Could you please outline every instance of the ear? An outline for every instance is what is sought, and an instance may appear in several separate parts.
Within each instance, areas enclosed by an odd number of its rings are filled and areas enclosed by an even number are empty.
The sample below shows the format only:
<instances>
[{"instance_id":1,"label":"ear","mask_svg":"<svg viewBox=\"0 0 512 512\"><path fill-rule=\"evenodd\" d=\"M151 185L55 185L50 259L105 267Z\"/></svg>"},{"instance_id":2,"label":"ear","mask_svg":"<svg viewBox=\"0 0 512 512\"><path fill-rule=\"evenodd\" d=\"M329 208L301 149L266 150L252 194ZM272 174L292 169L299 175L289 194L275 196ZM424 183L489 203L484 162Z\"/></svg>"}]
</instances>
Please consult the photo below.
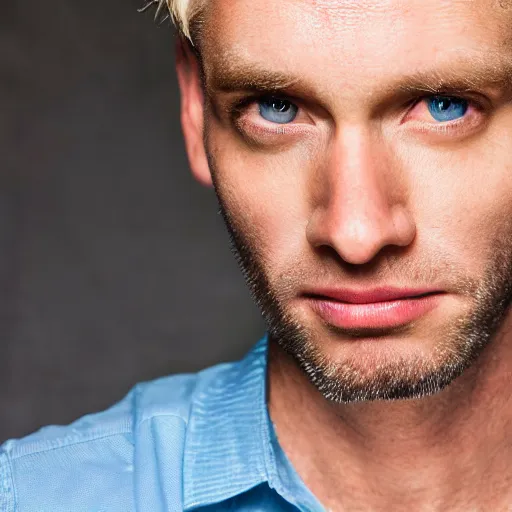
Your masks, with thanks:
<instances>
[{"instance_id":1,"label":"ear","mask_svg":"<svg viewBox=\"0 0 512 512\"><path fill-rule=\"evenodd\" d=\"M188 42L178 37L176 45L176 67L179 86L181 94L181 124L184 136L186 149L191 170L193 175L197 181L206 186L212 187L212 180L206 155L203 140L204 118L204 100L201 82L200 66L197 57L192 50Z\"/></svg>"}]
</instances>

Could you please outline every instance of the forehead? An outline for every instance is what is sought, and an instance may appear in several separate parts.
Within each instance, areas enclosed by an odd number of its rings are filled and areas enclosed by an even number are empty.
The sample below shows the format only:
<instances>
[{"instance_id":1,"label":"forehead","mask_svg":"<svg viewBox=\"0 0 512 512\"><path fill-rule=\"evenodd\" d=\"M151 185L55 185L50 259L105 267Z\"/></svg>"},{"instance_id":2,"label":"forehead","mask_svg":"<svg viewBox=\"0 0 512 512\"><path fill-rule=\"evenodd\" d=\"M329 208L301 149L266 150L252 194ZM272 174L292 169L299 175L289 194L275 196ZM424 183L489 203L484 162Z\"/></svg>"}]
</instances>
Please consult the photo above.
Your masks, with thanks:
<instances>
[{"instance_id":1,"label":"forehead","mask_svg":"<svg viewBox=\"0 0 512 512\"><path fill-rule=\"evenodd\" d=\"M226 66L230 59L235 58L309 77L328 76L330 81L339 80L349 87L346 78L370 79L383 73L404 73L416 68L422 63L435 64L438 59L446 60L451 55L484 54L490 51L509 52L512 46L512 0L266 0L209 0L202 39L203 55L206 70L214 68L216 63Z\"/></svg>"}]
</instances>

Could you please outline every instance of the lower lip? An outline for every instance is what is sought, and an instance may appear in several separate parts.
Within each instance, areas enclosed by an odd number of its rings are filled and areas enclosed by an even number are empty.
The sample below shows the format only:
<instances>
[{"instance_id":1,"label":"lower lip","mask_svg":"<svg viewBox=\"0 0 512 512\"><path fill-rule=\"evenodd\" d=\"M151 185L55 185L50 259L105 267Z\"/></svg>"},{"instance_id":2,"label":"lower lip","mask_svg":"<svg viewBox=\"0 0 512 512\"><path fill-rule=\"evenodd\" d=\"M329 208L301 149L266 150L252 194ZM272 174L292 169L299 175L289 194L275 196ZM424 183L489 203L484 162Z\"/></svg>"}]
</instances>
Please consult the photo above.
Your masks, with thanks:
<instances>
[{"instance_id":1,"label":"lower lip","mask_svg":"<svg viewBox=\"0 0 512 512\"><path fill-rule=\"evenodd\" d=\"M346 303L334 300L322 299L309 299L312 307L327 323L342 328L386 328L395 327L406 324L426 314L438 305L441 293L428 296L373 303L361 304Z\"/></svg>"}]
</instances>

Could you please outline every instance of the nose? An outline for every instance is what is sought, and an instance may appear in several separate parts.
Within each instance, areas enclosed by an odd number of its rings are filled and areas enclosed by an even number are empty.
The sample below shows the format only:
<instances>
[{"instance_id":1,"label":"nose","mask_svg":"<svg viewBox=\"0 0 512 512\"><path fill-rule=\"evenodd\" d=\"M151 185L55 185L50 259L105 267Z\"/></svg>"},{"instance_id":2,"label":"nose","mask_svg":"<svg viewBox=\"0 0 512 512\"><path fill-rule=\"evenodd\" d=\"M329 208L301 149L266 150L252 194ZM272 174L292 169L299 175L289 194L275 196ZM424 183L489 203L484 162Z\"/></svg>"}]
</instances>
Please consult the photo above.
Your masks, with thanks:
<instances>
[{"instance_id":1,"label":"nose","mask_svg":"<svg viewBox=\"0 0 512 512\"><path fill-rule=\"evenodd\" d=\"M322 164L315 169L310 187L312 210L307 227L306 235L309 243L314 247L328 246L335 250L342 259L351 264L363 264L369 262L386 246L408 246L416 236L416 226L406 203L407 193L407 181L397 159L393 158L389 147L381 138L360 127L349 127L339 132Z\"/></svg>"}]
</instances>

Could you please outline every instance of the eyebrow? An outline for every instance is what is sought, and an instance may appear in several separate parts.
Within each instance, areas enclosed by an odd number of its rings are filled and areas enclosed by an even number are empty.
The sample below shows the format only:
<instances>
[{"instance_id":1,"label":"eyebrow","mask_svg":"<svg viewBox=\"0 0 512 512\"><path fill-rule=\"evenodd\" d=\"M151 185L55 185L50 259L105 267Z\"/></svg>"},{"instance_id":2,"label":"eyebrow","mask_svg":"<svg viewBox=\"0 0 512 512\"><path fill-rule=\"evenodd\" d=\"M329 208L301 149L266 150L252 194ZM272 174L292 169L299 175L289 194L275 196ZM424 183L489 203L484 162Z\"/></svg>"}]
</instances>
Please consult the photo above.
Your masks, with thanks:
<instances>
[{"instance_id":1,"label":"eyebrow","mask_svg":"<svg viewBox=\"0 0 512 512\"><path fill-rule=\"evenodd\" d=\"M441 90L467 91L483 89L492 86L506 88L512 87L512 58L503 55L498 57L490 55L486 58L482 56L478 58L474 57L456 60L452 63L448 63L429 70L421 70L404 77L398 84L399 89L405 92L414 91L435 93Z\"/></svg>"},{"instance_id":2,"label":"eyebrow","mask_svg":"<svg viewBox=\"0 0 512 512\"><path fill-rule=\"evenodd\" d=\"M224 62L216 64L213 69L211 83L208 83L208 88L224 92L233 92L241 90L261 91L276 90L283 90L299 84L302 80L298 77L284 72L274 71L250 62L245 62L242 60L233 60L228 63Z\"/></svg>"},{"instance_id":3,"label":"eyebrow","mask_svg":"<svg viewBox=\"0 0 512 512\"><path fill-rule=\"evenodd\" d=\"M504 53L490 52L490 53L467 56L456 55L453 60L441 62L428 69L418 70L403 76L394 76L380 91L386 96L394 93L405 94L419 93L460 92L483 89L489 87L512 88L512 57ZM282 92L291 88L312 89L311 84L307 84L303 77L267 68L257 63L249 61L230 51L221 58L211 67L211 80L205 84L209 91L230 92L244 91L259 92Z\"/></svg>"}]
</instances>

